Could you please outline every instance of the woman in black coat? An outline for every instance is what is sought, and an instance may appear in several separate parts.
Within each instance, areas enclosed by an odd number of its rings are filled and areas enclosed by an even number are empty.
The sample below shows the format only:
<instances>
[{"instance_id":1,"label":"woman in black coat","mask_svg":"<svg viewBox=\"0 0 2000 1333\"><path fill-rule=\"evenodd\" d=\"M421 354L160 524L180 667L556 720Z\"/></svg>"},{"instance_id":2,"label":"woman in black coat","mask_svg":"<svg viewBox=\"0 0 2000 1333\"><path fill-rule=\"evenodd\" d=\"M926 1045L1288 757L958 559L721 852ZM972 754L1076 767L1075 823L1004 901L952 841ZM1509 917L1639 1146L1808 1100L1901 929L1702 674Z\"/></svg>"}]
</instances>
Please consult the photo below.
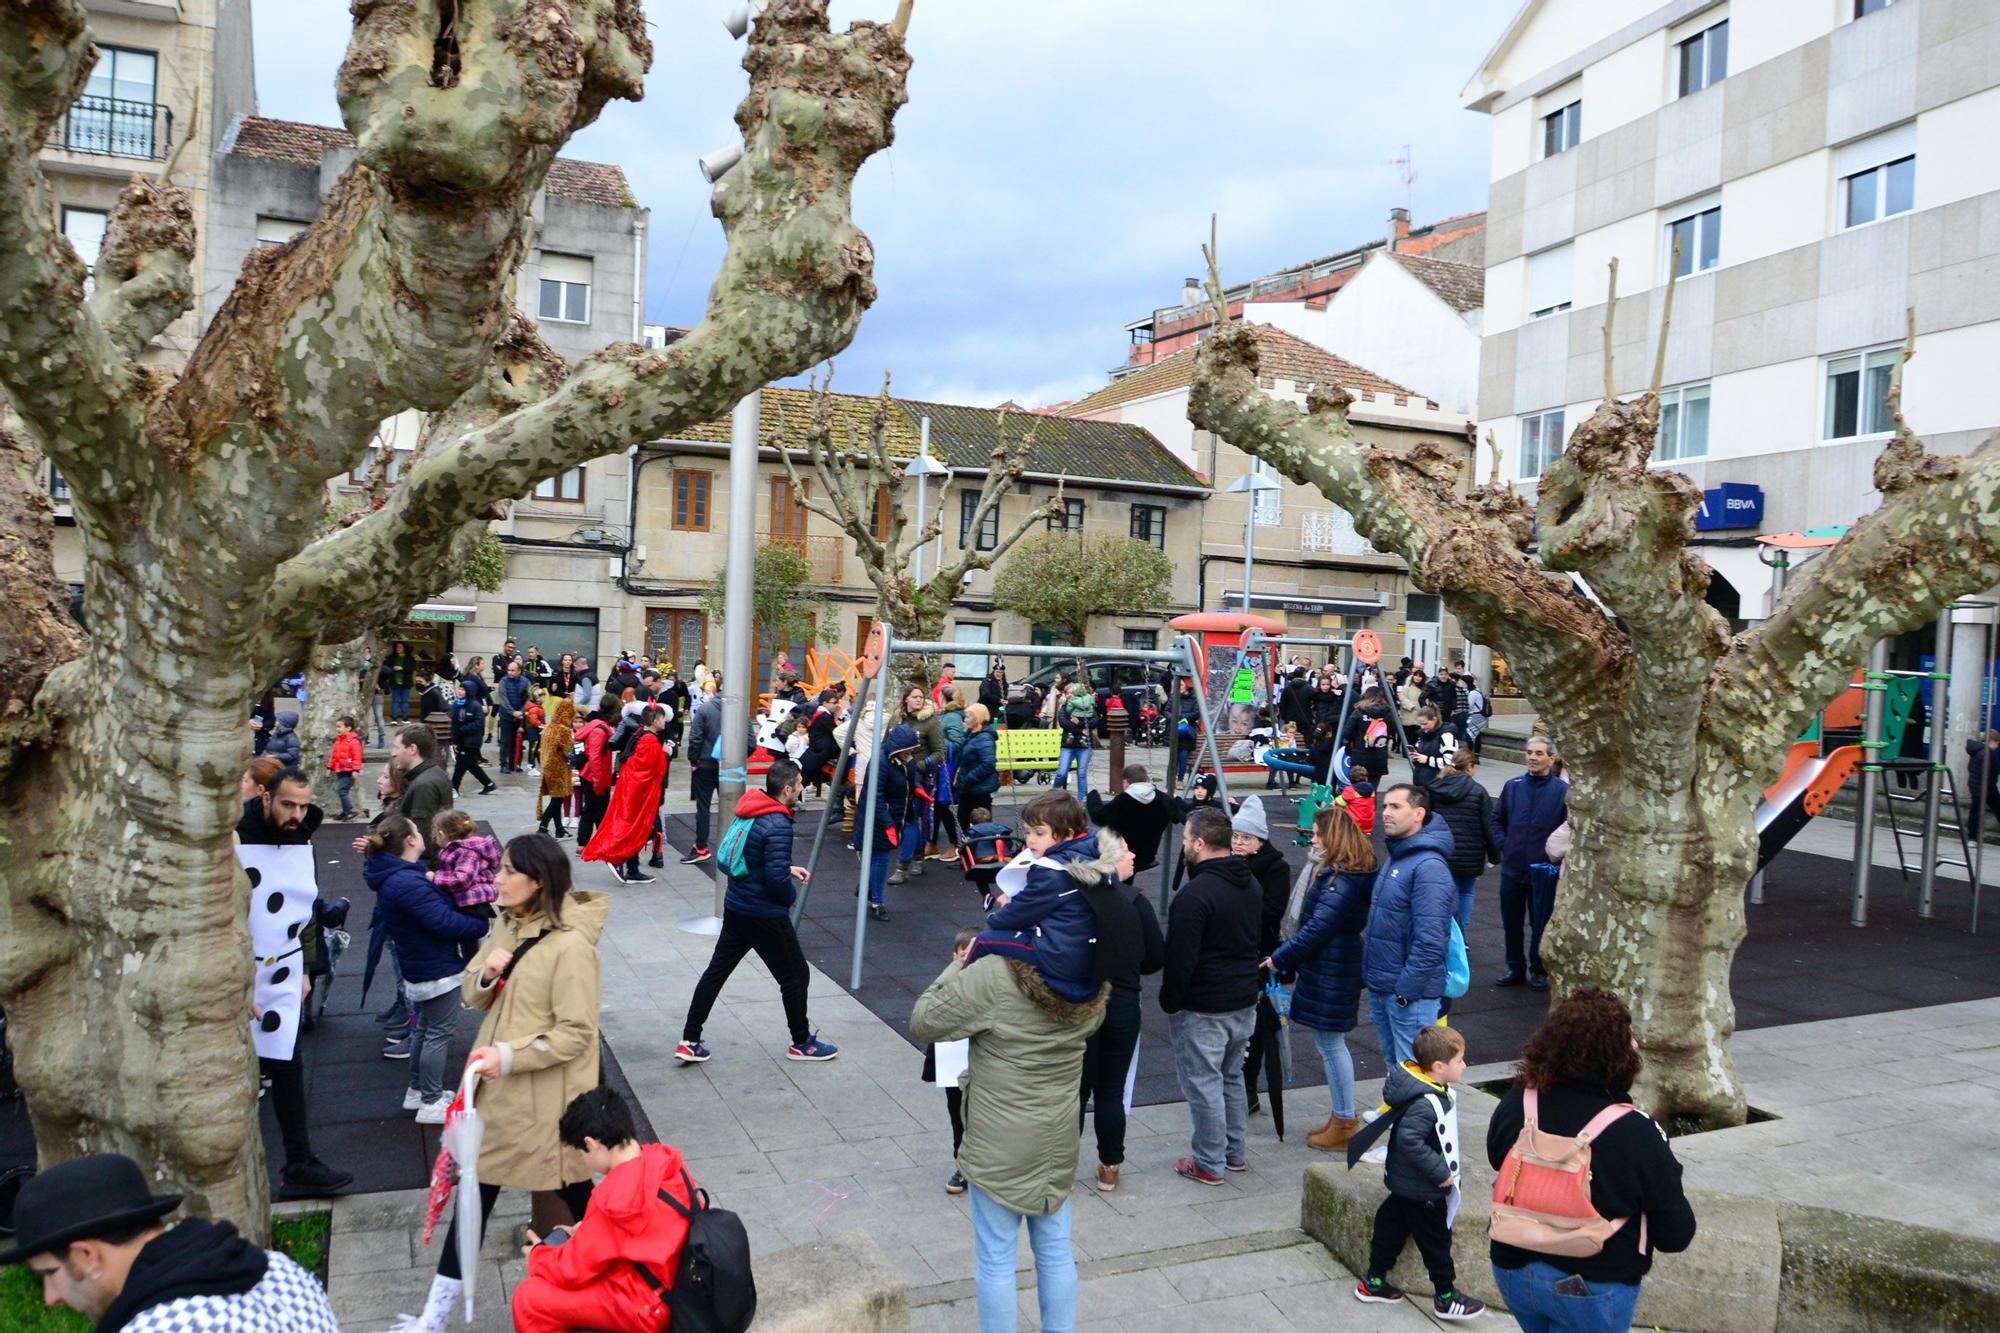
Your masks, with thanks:
<instances>
[{"instance_id":1,"label":"woman in black coat","mask_svg":"<svg viewBox=\"0 0 2000 1333\"><path fill-rule=\"evenodd\" d=\"M1454 838L1454 851L1447 861L1459 897L1455 914L1462 935L1469 936L1476 881L1488 865L1499 863L1501 850L1491 796L1474 776L1478 765L1478 755L1466 747L1457 750L1445 773L1429 786L1430 809L1443 817Z\"/></svg>"},{"instance_id":2,"label":"woman in black coat","mask_svg":"<svg viewBox=\"0 0 2000 1333\"><path fill-rule=\"evenodd\" d=\"M816 708L807 725L807 748L801 762L803 780L814 787L815 795L819 795L831 775L831 767L840 752L835 736L837 695L830 687L820 693Z\"/></svg>"},{"instance_id":3,"label":"woman in black coat","mask_svg":"<svg viewBox=\"0 0 2000 1333\"><path fill-rule=\"evenodd\" d=\"M1100 828L1097 835L1101 857L1119 847L1116 879L1102 889L1129 905L1130 912L1098 913L1104 899L1097 891L1085 891L1086 902L1093 908L1099 933L1119 929L1134 937L1119 942L1118 956L1137 960L1133 965L1108 976L1109 986L1103 1023L1086 1044L1082 1065L1079 1129L1081 1133L1084 1103L1092 1103L1098 1156L1095 1178L1100 1192L1115 1191L1125 1154L1126 1114L1124 1103L1126 1080L1137 1046L1141 1027L1140 977L1159 973L1165 962L1164 939L1156 913L1145 894L1134 889L1135 853L1114 831Z\"/></svg>"},{"instance_id":4,"label":"woman in black coat","mask_svg":"<svg viewBox=\"0 0 2000 1333\"><path fill-rule=\"evenodd\" d=\"M1321 866L1302 905L1296 932L1265 961L1281 980L1297 979L1291 1002L1291 1021L1312 1034L1327 1074L1333 1110L1325 1125L1307 1135L1308 1146L1325 1151L1341 1150L1360 1128L1354 1101L1353 1063L1343 1035L1357 1024L1362 978L1363 934L1371 902L1376 855L1369 840L1343 808L1331 805L1314 819L1313 854Z\"/></svg>"},{"instance_id":5,"label":"woman in black coat","mask_svg":"<svg viewBox=\"0 0 2000 1333\"><path fill-rule=\"evenodd\" d=\"M1343 697L1336 677L1331 674L1321 674L1315 692L1310 696L1311 718L1315 728L1322 723L1339 728Z\"/></svg>"}]
</instances>

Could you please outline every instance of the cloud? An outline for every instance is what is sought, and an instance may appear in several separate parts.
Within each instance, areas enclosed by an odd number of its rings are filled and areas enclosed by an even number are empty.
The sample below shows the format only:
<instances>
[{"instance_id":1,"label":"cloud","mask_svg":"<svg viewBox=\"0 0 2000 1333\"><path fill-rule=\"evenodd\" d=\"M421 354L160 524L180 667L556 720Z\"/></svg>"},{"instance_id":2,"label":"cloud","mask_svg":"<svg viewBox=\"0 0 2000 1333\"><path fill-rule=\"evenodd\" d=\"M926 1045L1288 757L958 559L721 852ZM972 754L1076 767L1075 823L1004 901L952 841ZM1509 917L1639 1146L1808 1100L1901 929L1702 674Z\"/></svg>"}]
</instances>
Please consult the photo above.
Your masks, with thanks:
<instances>
[{"instance_id":1,"label":"cloud","mask_svg":"<svg viewBox=\"0 0 2000 1333\"><path fill-rule=\"evenodd\" d=\"M918 0L910 41L915 61L893 148L866 164L855 186L855 216L875 242L880 299L840 362L849 385L895 370L899 391L976 401L1048 401L1095 388L1126 355L1125 323L1178 300L1182 279L1198 272L1210 212L1218 213L1225 278L1236 282L1377 238L1406 190L1388 159L1409 143L1420 175L1410 196L1417 223L1484 207L1490 127L1486 117L1459 110L1457 94L1509 15L1489 0L1435 0L1419 9L1342 0L1275 0L1226 6L1209 0L1018 0L1005 4ZM723 247L694 158L734 140L742 48L721 27L722 0L655 1L648 8L656 55L642 103L615 103L570 143L568 155L620 164L650 212L648 319L685 324L697 319ZM337 124L332 82L349 30L344 6L255 0L258 78L263 114ZM834 0L835 23L889 16L895 0Z\"/></svg>"}]
</instances>

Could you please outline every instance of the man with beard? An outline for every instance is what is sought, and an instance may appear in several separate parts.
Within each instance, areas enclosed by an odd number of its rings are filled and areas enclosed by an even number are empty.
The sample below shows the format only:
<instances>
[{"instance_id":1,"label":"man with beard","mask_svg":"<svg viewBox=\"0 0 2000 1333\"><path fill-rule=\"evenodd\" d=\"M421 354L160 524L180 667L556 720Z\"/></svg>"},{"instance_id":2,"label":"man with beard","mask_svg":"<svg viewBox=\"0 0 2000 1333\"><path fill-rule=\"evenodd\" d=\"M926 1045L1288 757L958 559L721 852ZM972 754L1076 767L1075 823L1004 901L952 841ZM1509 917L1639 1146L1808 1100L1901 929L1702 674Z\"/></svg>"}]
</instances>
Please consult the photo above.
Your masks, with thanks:
<instances>
[{"instance_id":1,"label":"man with beard","mask_svg":"<svg viewBox=\"0 0 2000 1333\"><path fill-rule=\"evenodd\" d=\"M391 737L390 762L403 776L406 788L399 810L414 823L425 840L425 864L434 864L436 849L431 837L431 825L438 813L454 805L452 783L437 762L439 750L435 736L426 725L408 724L399 728Z\"/></svg>"},{"instance_id":2,"label":"man with beard","mask_svg":"<svg viewBox=\"0 0 2000 1333\"><path fill-rule=\"evenodd\" d=\"M309 1141L302 1061L296 1046L290 1060L259 1059L260 1072L271 1081L270 1097L279 1124L285 1157L278 1193L280 1198L316 1197L336 1193L352 1183L353 1174L334 1170L313 1155ZM297 768L284 768L272 776L259 794L246 801L236 831L239 842L251 845L308 845L323 819L323 810L310 802L310 780ZM318 931L307 930L301 952L300 979L308 998L313 959L308 956ZM428 731L415 723L406 730Z\"/></svg>"}]
</instances>

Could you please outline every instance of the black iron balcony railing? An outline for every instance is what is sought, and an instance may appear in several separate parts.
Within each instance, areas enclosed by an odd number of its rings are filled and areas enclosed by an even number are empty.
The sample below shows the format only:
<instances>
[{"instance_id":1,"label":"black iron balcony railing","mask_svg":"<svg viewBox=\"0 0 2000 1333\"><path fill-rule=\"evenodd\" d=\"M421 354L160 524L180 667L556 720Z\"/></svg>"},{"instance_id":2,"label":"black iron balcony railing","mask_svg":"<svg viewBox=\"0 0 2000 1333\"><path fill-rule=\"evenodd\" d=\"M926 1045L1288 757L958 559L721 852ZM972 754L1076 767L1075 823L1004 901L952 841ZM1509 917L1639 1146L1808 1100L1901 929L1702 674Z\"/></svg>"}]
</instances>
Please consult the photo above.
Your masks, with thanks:
<instances>
[{"instance_id":1,"label":"black iron balcony railing","mask_svg":"<svg viewBox=\"0 0 2000 1333\"><path fill-rule=\"evenodd\" d=\"M71 105L65 119L62 146L75 153L155 160L165 159L171 138L172 110L164 104L115 99L96 95L82 95Z\"/></svg>"}]
</instances>

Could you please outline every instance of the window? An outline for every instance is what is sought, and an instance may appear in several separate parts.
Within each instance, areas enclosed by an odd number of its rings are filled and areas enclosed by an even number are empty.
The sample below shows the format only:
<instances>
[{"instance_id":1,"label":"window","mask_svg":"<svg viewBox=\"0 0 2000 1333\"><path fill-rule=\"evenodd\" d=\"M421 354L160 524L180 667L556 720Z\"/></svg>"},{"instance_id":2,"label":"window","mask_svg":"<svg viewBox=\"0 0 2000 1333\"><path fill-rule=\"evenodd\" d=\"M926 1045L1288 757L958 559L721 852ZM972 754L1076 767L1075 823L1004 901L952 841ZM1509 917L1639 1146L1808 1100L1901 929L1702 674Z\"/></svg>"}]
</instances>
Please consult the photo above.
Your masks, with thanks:
<instances>
[{"instance_id":1,"label":"window","mask_svg":"<svg viewBox=\"0 0 2000 1333\"><path fill-rule=\"evenodd\" d=\"M1154 629L1135 629L1127 628L1122 630L1122 646L1128 650L1158 651L1158 631Z\"/></svg>"},{"instance_id":2,"label":"window","mask_svg":"<svg viewBox=\"0 0 2000 1333\"><path fill-rule=\"evenodd\" d=\"M307 229L308 223L277 217L259 215L255 220L255 244L259 247L283 245L300 235Z\"/></svg>"},{"instance_id":3,"label":"window","mask_svg":"<svg viewBox=\"0 0 2000 1333\"><path fill-rule=\"evenodd\" d=\"M562 606L509 606L506 635L516 641L524 653L531 646L537 648L545 661L557 662L565 652L586 657L594 663L600 658L597 649L598 611L595 607Z\"/></svg>"},{"instance_id":4,"label":"window","mask_svg":"<svg viewBox=\"0 0 2000 1333\"><path fill-rule=\"evenodd\" d=\"M1564 437L1564 411L1557 410L1526 416L1521 419L1520 478L1526 480L1537 478L1561 454Z\"/></svg>"},{"instance_id":5,"label":"window","mask_svg":"<svg viewBox=\"0 0 2000 1333\"><path fill-rule=\"evenodd\" d=\"M990 656L982 653L960 651L952 656L959 676L963 681L975 682L989 671ZM952 637L954 642L965 645L984 645L992 642L992 628L990 624L974 624L960 623L954 625ZM966 687L968 699L975 692Z\"/></svg>"},{"instance_id":6,"label":"window","mask_svg":"<svg viewBox=\"0 0 2000 1333\"><path fill-rule=\"evenodd\" d=\"M348 474L347 481L349 485L360 486L368 483L380 456L381 444L372 444L361 460ZM386 482L391 486L398 483L409 460L411 449L398 447L393 450L387 469Z\"/></svg>"},{"instance_id":7,"label":"window","mask_svg":"<svg viewBox=\"0 0 2000 1333\"><path fill-rule=\"evenodd\" d=\"M673 473L673 494L670 527L674 530L706 532L710 530L710 504L713 475L711 470L676 468Z\"/></svg>"},{"instance_id":8,"label":"window","mask_svg":"<svg viewBox=\"0 0 2000 1333\"><path fill-rule=\"evenodd\" d=\"M1167 511L1165 506L1135 503L1131 507L1129 534L1132 538L1149 543L1164 552L1166 543L1166 521Z\"/></svg>"},{"instance_id":9,"label":"window","mask_svg":"<svg viewBox=\"0 0 2000 1333\"><path fill-rule=\"evenodd\" d=\"M692 682L694 665L706 660L704 617L700 611L652 608L646 612L647 657L656 660L661 652L669 653L669 659L677 665L680 679Z\"/></svg>"},{"instance_id":10,"label":"window","mask_svg":"<svg viewBox=\"0 0 2000 1333\"><path fill-rule=\"evenodd\" d=\"M804 554L808 532L808 513L803 502L808 492L808 484L802 480L795 494L789 477L773 477L770 481L770 536L772 543L789 545Z\"/></svg>"},{"instance_id":11,"label":"window","mask_svg":"<svg viewBox=\"0 0 2000 1333\"><path fill-rule=\"evenodd\" d=\"M1080 498L1065 498L1063 513L1049 517L1045 523L1048 531L1061 531L1080 532L1083 526L1085 509L1085 501Z\"/></svg>"},{"instance_id":12,"label":"window","mask_svg":"<svg viewBox=\"0 0 2000 1333\"><path fill-rule=\"evenodd\" d=\"M875 618L867 615L858 615L856 625L856 632L852 654L857 661L861 659L865 653L868 641L875 624Z\"/></svg>"},{"instance_id":13,"label":"window","mask_svg":"<svg viewBox=\"0 0 2000 1333\"><path fill-rule=\"evenodd\" d=\"M1718 205L1669 222L1666 231L1668 257L1673 264L1675 276L1681 277L1715 268L1719 262L1719 243L1722 221L1722 208Z\"/></svg>"},{"instance_id":14,"label":"window","mask_svg":"<svg viewBox=\"0 0 2000 1333\"><path fill-rule=\"evenodd\" d=\"M1705 457L1708 451L1710 407L1710 385L1701 384L1666 390L1662 393L1659 432L1654 458L1661 461L1673 461Z\"/></svg>"},{"instance_id":15,"label":"window","mask_svg":"<svg viewBox=\"0 0 2000 1333\"><path fill-rule=\"evenodd\" d=\"M1256 526L1278 526L1282 521L1283 495L1283 478L1277 474L1275 467L1261 459L1252 459L1252 470L1254 474L1267 477L1279 484L1275 489L1254 491L1254 522Z\"/></svg>"},{"instance_id":16,"label":"window","mask_svg":"<svg viewBox=\"0 0 2000 1333\"><path fill-rule=\"evenodd\" d=\"M886 483L878 486L870 522L870 534L877 541L885 541L889 533L892 516L893 501L891 489Z\"/></svg>"},{"instance_id":17,"label":"window","mask_svg":"<svg viewBox=\"0 0 2000 1333\"><path fill-rule=\"evenodd\" d=\"M532 498L568 502L582 502L584 486L584 469L580 465L555 477L544 479L535 486Z\"/></svg>"},{"instance_id":18,"label":"window","mask_svg":"<svg viewBox=\"0 0 2000 1333\"><path fill-rule=\"evenodd\" d=\"M1581 101L1578 100L1542 117L1542 141L1544 158L1552 157L1577 146L1580 136Z\"/></svg>"},{"instance_id":19,"label":"window","mask_svg":"<svg viewBox=\"0 0 2000 1333\"><path fill-rule=\"evenodd\" d=\"M157 56L151 52L102 45L82 94L71 107L66 118L65 147L74 152L155 159L164 156L166 136L156 101Z\"/></svg>"},{"instance_id":20,"label":"window","mask_svg":"<svg viewBox=\"0 0 2000 1333\"><path fill-rule=\"evenodd\" d=\"M64 206L61 211L61 224L63 233L85 266L86 274L85 289L87 294L94 289L94 272L107 226L108 214L103 211Z\"/></svg>"},{"instance_id":21,"label":"window","mask_svg":"<svg viewBox=\"0 0 2000 1333\"><path fill-rule=\"evenodd\" d=\"M590 296L593 264L590 258L555 254L543 254L541 264L538 316L542 320L573 323L588 323L590 318Z\"/></svg>"},{"instance_id":22,"label":"window","mask_svg":"<svg viewBox=\"0 0 2000 1333\"><path fill-rule=\"evenodd\" d=\"M1893 346L1831 358L1826 363L1825 417L1823 439L1835 440L1888 432L1893 429L1888 410L1887 396L1900 348Z\"/></svg>"},{"instance_id":23,"label":"window","mask_svg":"<svg viewBox=\"0 0 2000 1333\"><path fill-rule=\"evenodd\" d=\"M979 499L979 492L964 489L961 493L959 546L963 549L975 535L972 531L972 523ZM999 505L995 504L986 514L976 533L976 549L984 551L996 549L998 543L999 527Z\"/></svg>"},{"instance_id":24,"label":"window","mask_svg":"<svg viewBox=\"0 0 2000 1333\"><path fill-rule=\"evenodd\" d=\"M1857 19L1885 8L1894 3L1894 0L1853 0L1853 17Z\"/></svg>"},{"instance_id":25,"label":"window","mask_svg":"<svg viewBox=\"0 0 2000 1333\"><path fill-rule=\"evenodd\" d=\"M70 504L72 499L69 485L57 466L52 461L48 466L48 487L51 500L56 504Z\"/></svg>"},{"instance_id":26,"label":"window","mask_svg":"<svg viewBox=\"0 0 2000 1333\"><path fill-rule=\"evenodd\" d=\"M1726 78L1729 22L1724 20L1678 44L1678 95L1684 97Z\"/></svg>"},{"instance_id":27,"label":"window","mask_svg":"<svg viewBox=\"0 0 2000 1333\"><path fill-rule=\"evenodd\" d=\"M1565 244L1529 257L1527 278L1529 319L1539 319L1571 308L1573 272L1573 245Z\"/></svg>"},{"instance_id":28,"label":"window","mask_svg":"<svg viewBox=\"0 0 2000 1333\"><path fill-rule=\"evenodd\" d=\"M1842 182L1843 227L1851 228L1909 211L1913 208L1915 156L1911 154L1870 169L1846 176Z\"/></svg>"}]
</instances>

